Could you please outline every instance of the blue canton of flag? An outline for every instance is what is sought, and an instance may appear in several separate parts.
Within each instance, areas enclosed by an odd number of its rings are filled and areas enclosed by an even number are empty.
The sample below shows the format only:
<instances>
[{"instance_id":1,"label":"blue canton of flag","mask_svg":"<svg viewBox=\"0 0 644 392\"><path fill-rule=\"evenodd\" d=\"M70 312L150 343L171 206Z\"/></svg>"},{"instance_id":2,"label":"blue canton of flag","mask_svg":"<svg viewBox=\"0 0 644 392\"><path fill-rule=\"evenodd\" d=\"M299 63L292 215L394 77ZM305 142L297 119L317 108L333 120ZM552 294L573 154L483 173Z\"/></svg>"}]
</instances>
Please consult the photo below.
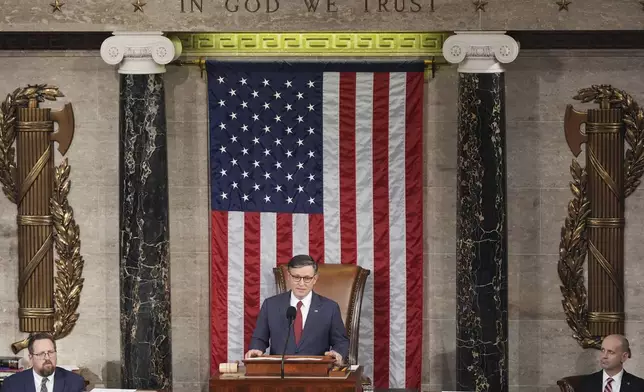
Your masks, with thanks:
<instances>
[{"instance_id":1,"label":"blue canton of flag","mask_svg":"<svg viewBox=\"0 0 644 392\"><path fill-rule=\"evenodd\" d=\"M222 73L209 74L210 161L211 179L211 206L212 210L305 213L322 213L323 198L322 115L322 73L300 72L288 74L281 72L263 72L259 69L252 72L240 72L229 69L222 69Z\"/></svg>"}]
</instances>

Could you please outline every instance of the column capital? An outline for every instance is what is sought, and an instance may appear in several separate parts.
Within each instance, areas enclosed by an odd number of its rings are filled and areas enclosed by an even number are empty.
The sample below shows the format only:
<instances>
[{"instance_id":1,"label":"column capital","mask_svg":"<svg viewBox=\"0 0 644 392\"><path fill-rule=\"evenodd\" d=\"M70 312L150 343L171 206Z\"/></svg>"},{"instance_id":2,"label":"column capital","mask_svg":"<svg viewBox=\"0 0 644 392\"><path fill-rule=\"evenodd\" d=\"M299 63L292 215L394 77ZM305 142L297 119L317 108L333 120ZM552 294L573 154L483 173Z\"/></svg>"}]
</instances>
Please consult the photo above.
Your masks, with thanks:
<instances>
[{"instance_id":1,"label":"column capital","mask_svg":"<svg viewBox=\"0 0 644 392\"><path fill-rule=\"evenodd\" d=\"M519 51L519 43L509 36L505 35L505 31L455 31L456 35L452 35L445 40L443 47L443 55L447 62L459 64L458 71L464 73L490 73L505 72L502 63L509 63L513 61L517 58Z\"/></svg>"},{"instance_id":2,"label":"column capital","mask_svg":"<svg viewBox=\"0 0 644 392\"><path fill-rule=\"evenodd\" d=\"M122 74L157 74L165 72L165 65L176 59L180 56L182 49L180 40L172 40L164 36L162 32L132 32L121 31L114 32L112 36L103 41L100 51L101 56L104 61L111 65L119 64L119 68L118 72Z\"/></svg>"}]
</instances>

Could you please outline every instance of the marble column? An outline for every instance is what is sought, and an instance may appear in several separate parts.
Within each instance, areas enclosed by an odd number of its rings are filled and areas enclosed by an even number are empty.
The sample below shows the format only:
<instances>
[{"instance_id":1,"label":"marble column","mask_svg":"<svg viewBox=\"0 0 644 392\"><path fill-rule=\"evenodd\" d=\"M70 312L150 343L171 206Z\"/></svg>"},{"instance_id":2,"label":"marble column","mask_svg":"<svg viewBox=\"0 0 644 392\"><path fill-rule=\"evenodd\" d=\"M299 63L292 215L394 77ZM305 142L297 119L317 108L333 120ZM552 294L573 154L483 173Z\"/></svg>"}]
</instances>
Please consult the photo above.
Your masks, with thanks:
<instances>
[{"instance_id":1,"label":"marble column","mask_svg":"<svg viewBox=\"0 0 644 392\"><path fill-rule=\"evenodd\" d=\"M457 179L456 308L456 386L458 391L497 392L508 392L508 386L507 207L506 174L505 84L502 63L508 63L517 58L519 47L516 41L500 32L458 32L445 41L443 53L447 61L459 64L458 129L457 155L458 163Z\"/></svg>"},{"instance_id":2,"label":"marble column","mask_svg":"<svg viewBox=\"0 0 644 392\"><path fill-rule=\"evenodd\" d=\"M118 32L104 41L101 47L101 56L108 64L117 65L120 76L119 123L120 150L119 157L120 310L121 342L121 365L122 389L159 389L172 390L172 368L168 190L167 140L164 81L165 65L180 55L180 46L159 33Z\"/></svg>"}]
</instances>

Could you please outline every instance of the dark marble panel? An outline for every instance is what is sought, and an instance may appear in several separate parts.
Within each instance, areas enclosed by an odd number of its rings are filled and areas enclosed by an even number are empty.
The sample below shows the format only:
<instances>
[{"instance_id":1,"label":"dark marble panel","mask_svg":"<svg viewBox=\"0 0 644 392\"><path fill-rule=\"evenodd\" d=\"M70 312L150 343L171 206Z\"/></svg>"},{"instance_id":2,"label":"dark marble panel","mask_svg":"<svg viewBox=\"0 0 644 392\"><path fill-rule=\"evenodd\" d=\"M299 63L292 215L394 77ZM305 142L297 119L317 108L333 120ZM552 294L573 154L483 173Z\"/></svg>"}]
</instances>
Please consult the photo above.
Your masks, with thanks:
<instances>
[{"instance_id":1,"label":"dark marble panel","mask_svg":"<svg viewBox=\"0 0 644 392\"><path fill-rule=\"evenodd\" d=\"M457 388L462 391L508 392L508 345L507 252L507 215L504 74L492 74L459 74L459 99L457 191L457 238L456 242L457 258L456 264L457 310L456 342L457 350Z\"/></svg>"},{"instance_id":2,"label":"dark marble panel","mask_svg":"<svg viewBox=\"0 0 644 392\"><path fill-rule=\"evenodd\" d=\"M122 75L120 85L120 296L122 387L129 389L171 389L172 383L170 274L169 239L167 141L164 89L162 75Z\"/></svg>"}]
</instances>

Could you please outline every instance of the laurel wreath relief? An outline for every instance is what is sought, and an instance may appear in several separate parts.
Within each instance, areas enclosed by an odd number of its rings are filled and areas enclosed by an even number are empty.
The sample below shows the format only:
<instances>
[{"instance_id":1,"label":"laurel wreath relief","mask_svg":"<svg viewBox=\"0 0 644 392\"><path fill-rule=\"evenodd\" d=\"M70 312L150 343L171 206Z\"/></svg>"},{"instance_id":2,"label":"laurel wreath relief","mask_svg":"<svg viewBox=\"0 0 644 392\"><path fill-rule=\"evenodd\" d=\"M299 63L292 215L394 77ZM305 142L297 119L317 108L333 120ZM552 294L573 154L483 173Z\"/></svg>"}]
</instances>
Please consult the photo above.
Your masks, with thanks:
<instances>
[{"instance_id":1,"label":"laurel wreath relief","mask_svg":"<svg viewBox=\"0 0 644 392\"><path fill-rule=\"evenodd\" d=\"M590 212L590 204L586 194L587 176L586 169L581 167L577 161L573 159L570 169L572 176L570 187L573 197L568 206L568 213L562 228L558 266L558 273L562 283L560 287L563 297L562 303L568 325L573 331L573 336L583 348L601 348L601 337L591 335L587 323L587 293L584 281L584 273L583 264L587 253L586 219ZM620 107L623 112L623 121L626 128L625 139L629 147L625 154L624 194L626 198L633 193L641 183L641 177L644 171L644 112L629 94L608 85L595 85L589 88L581 89L573 99L586 103L591 101L598 103L607 99L613 107Z\"/></svg>"},{"instance_id":2,"label":"laurel wreath relief","mask_svg":"<svg viewBox=\"0 0 644 392\"><path fill-rule=\"evenodd\" d=\"M54 300L55 305L54 328L53 334L55 339L65 338L72 331L79 316L77 310L84 281L82 274L84 262L80 252L80 230L74 218L73 211L68 201L68 196L71 184L69 179L70 169L66 158L56 167L54 175L54 187L50 205L54 228L54 244L57 257L55 261L56 270ZM64 96L57 87L40 84L16 89L6 97L0 106L0 180L3 192L11 202L16 203L17 190L16 183L16 159L14 143L16 138L15 127L17 108L27 106L30 100L34 99L38 102L53 101ZM27 346L27 339L12 344L12 349L15 355Z\"/></svg>"}]
</instances>

